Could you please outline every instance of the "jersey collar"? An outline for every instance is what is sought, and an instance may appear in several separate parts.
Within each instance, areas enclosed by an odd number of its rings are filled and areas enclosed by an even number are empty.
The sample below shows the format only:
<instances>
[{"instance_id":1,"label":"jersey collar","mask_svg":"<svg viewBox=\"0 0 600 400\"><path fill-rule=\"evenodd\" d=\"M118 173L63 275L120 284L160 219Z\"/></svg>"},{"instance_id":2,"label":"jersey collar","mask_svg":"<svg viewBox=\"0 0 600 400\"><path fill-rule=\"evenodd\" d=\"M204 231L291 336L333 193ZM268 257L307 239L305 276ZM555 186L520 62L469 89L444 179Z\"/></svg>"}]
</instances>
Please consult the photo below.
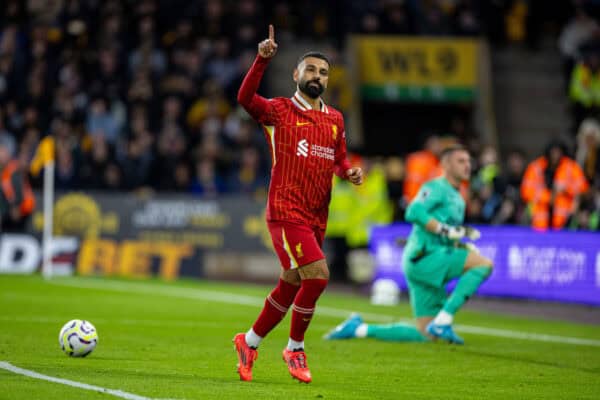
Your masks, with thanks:
<instances>
[{"instance_id":1,"label":"jersey collar","mask_svg":"<svg viewBox=\"0 0 600 400\"><path fill-rule=\"evenodd\" d=\"M296 91L294 95L291 99L292 103L298 108L302 111L312 110L313 109L311 105L300 95L298 91ZM320 100L320 111L329 114L328 108L322 99L321 97Z\"/></svg>"}]
</instances>

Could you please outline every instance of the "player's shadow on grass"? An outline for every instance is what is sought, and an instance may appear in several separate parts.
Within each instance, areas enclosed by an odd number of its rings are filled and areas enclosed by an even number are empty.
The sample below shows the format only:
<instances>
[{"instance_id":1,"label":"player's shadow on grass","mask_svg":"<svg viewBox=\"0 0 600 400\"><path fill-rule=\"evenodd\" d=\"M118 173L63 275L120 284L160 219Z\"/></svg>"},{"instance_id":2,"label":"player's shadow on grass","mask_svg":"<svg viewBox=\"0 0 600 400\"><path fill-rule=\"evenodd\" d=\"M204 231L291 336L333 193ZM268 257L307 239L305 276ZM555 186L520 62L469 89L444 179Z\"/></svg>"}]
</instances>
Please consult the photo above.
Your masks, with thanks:
<instances>
[{"instance_id":1,"label":"player's shadow on grass","mask_svg":"<svg viewBox=\"0 0 600 400\"><path fill-rule=\"evenodd\" d=\"M460 349L460 354L469 355L488 358L513 362L518 362L550 367L573 370L583 372L596 374L600 373L600 368L588 368L563 364L559 363L533 359L526 357L521 357L513 355L506 355L495 353L488 353L471 349L465 347Z\"/></svg>"}]
</instances>

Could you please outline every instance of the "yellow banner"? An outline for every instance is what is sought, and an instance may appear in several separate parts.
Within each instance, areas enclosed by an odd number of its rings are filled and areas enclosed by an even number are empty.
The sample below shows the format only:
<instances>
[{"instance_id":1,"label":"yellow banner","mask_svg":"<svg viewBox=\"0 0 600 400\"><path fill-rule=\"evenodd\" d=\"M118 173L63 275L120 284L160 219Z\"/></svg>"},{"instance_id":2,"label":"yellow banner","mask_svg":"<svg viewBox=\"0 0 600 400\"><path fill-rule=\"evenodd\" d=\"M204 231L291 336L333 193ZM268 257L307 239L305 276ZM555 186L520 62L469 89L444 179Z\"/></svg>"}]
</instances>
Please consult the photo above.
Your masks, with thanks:
<instances>
[{"instance_id":1,"label":"yellow banner","mask_svg":"<svg viewBox=\"0 0 600 400\"><path fill-rule=\"evenodd\" d=\"M423 86L431 86L473 88L477 82L477 41L468 39L411 38L403 37L367 36L355 36L354 42L361 85L370 85Z\"/></svg>"}]
</instances>

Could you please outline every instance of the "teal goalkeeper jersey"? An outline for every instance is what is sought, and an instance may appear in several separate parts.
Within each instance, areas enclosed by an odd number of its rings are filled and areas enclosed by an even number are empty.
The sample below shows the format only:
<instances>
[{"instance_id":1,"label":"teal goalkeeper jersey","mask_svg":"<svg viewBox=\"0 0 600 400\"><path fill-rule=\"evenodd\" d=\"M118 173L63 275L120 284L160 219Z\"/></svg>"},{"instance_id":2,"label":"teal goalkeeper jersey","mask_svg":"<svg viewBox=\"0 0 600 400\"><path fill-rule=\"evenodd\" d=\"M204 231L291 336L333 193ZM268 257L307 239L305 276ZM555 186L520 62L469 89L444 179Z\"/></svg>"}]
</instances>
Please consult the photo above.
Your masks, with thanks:
<instances>
[{"instance_id":1,"label":"teal goalkeeper jersey","mask_svg":"<svg viewBox=\"0 0 600 400\"><path fill-rule=\"evenodd\" d=\"M427 182L421 187L417 195L407 209L405 218L409 222L414 224L405 249L406 255L410 259L414 259L431 249L438 246L449 246L455 244L452 240L433 233L428 232L425 228L426 223L432 218L451 226L458 226L463 224L465 208L465 202L457 189L452 186L446 178L440 177Z\"/></svg>"}]
</instances>

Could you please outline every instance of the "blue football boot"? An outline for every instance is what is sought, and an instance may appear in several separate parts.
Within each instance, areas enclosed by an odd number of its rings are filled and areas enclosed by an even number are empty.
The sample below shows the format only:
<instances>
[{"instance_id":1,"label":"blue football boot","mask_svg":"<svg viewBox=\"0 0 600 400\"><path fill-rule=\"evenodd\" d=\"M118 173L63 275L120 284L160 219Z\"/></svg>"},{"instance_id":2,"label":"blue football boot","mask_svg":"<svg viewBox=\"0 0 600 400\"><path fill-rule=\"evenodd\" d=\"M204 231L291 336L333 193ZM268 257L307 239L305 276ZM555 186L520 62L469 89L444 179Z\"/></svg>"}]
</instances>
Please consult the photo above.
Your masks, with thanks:
<instances>
[{"instance_id":1,"label":"blue football boot","mask_svg":"<svg viewBox=\"0 0 600 400\"><path fill-rule=\"evenodd\" d=\"M359 314L353 312L350 317L336 327L324 336L324 339L331 340L356 338L355 332L359 325L363 324L363 320Z\"/></svg>"},{"instance_id":2,"label":"blue football boot","mask_svg":"<svg viewBox=\"0 0 600 400\"><path fill-rule=\"evenodd\" d=\"M438 325L431 321L426 328L427 333L432 336L436 338L442 339L452 344L456 344L463 345L465 341L453 331L452 325Z\"/></svg>"}]
</instances>

